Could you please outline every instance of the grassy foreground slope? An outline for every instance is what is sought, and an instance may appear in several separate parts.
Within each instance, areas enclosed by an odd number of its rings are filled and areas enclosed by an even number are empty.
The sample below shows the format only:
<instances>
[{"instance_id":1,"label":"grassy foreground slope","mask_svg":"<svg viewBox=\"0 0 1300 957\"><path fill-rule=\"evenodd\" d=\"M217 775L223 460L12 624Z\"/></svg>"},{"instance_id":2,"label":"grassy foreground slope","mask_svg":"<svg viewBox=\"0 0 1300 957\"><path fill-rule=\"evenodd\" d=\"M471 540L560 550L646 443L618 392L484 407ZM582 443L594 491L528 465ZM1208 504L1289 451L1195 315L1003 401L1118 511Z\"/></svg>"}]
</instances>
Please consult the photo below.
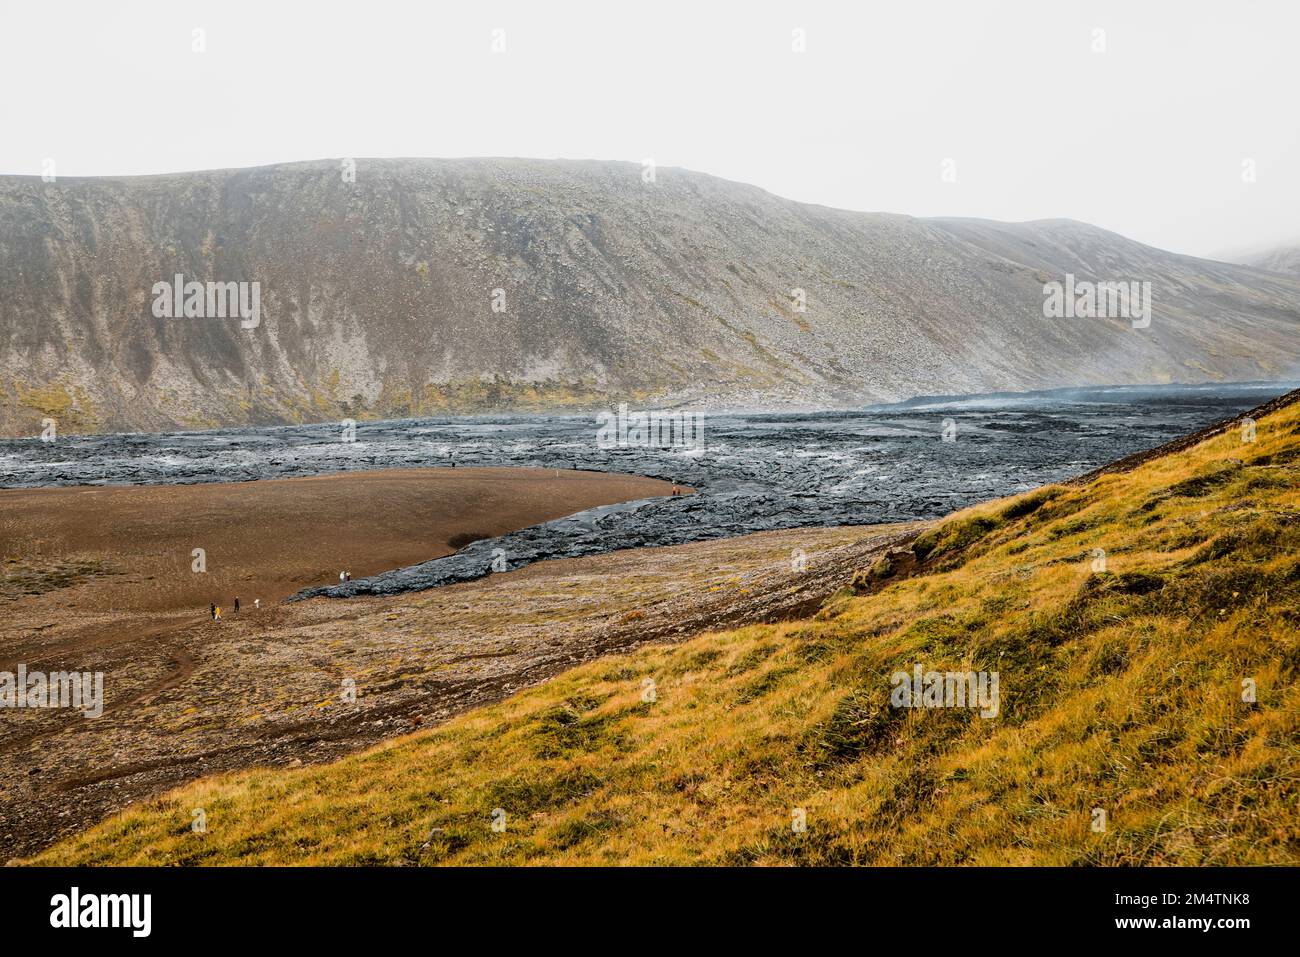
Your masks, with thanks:
<instances>
[{"instance_id":1,"label":"grassy foreground slope","mask_svg":"<svg viewBox=\"0 0 1300 957\"><path fill-rule=\"evenodd\" d=\"M1253 864L1300 862L1300 405L1261 417L1253 444L1234 428L1187 450L1078 486L1057 486L957 513L915 541L912 555L883 560L809 621L749 627L590 663L504 702L327 766L243 773L205 780L129 810L39 856L39 863L494 864L502 863ZM890 675L919 665L938 671L997 671L1002 699L995 719L964 708L892 708ZM206 811L206 834L189 828L195 807ZM806 831L792 828L796 808L804 810ZM505 830L491 828L496 809L505 811Z\"/></svg>"}]
</instances>

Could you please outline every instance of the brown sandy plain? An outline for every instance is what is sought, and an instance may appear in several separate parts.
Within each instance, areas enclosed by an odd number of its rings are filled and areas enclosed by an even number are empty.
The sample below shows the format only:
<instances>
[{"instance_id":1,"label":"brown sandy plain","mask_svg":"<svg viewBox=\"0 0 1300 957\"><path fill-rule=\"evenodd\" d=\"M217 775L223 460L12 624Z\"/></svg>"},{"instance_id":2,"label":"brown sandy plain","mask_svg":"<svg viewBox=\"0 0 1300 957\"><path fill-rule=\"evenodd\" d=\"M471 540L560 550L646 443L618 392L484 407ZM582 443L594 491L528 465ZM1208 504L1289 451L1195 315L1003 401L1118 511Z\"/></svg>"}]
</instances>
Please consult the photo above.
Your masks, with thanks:
<instances>
[{"instance_id":1,"label":"brown sandy plain","mask_svg":"<svg viewBox=\"0 0 1300 957\"><path fill-rule=\"evenodd\" d=\"M40 592L63 581L97 581L100 585L78 595L74 607L81 612L204 610L214 601L227 612L236 594L247 607L260 598L264 605L310 586L337 583L339 571L348 570L356 578L450 554L474 539L494 536L606 504L670 494L672 484L636 476L551 469L463 468L374 471L226 484L82 487L0 490L0 561L4 561L0 594L7 598ZM195 548L205 549L206 573L192 571Z\"/></svg>"}]
</instances>

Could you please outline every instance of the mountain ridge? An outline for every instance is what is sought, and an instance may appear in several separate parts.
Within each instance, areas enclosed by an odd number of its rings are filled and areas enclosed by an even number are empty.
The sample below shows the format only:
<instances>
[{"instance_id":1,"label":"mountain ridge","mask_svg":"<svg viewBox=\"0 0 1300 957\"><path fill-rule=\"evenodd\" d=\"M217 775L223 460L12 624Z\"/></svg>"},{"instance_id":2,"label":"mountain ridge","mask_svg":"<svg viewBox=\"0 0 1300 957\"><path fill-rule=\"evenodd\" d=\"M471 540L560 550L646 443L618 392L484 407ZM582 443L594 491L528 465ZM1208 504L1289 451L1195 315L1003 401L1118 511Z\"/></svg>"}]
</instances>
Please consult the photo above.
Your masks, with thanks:
<instances>
[{"instance_id":1,"label":"mountain ridge","mask_svg":"<svg viewBox=\"0 0 1300 957\"><path fill-rule=\"evenodd\" d=\"M35 436L49 417L65 432L173 429L503 411L587 411L623 402L703 408L831 408L902 399L943 383L946 392L993 392L1084 385L1279 379L1300 366L1300 278L1170 253L1074 220L997 221L856 212L796 202L755 187L679 168L659 167L651 184L632 162L503 159L355 159L355 182L345 182L342 160L316 160L241 169L128 177L0 177L0 433ZM1122 320L1044 320L1043 286L1068 273L1096 281L1150 279L1155 290L1152 328L1135 330ZM259 282L264 319L254 330L228 319L161 319L150 314L153 286L178 274L194 280Z\"/></svg>"}]
</instances>

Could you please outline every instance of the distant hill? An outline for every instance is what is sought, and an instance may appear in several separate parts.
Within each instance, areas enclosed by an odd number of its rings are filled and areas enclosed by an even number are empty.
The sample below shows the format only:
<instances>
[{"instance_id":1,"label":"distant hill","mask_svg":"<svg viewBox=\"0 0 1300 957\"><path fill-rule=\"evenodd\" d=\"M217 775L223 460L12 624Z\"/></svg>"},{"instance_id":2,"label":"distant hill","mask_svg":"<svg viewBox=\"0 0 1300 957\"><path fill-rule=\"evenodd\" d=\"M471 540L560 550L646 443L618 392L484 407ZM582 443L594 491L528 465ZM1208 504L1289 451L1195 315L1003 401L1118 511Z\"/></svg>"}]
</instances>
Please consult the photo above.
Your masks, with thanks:
<instances>
[{"instance_id":1,"label":"distant hill","mask_svg":"<svg viewBox=\"0 0 1300 957\"><path fill-rule=\"evenodd\" d=\"M1300 243L1274 247L1245 257L1240 257L1237 261L1247 265L1282 273L1295 277L1300 277Z\"/></svg>"},{"instance_id":2,"label":"distant hill","mask_svg":"<svg viewBox=\"0 0 1300 957\"><path fill-rule=\"evenodd\" d=\"M660 168L651 184L634 163L469 159L356 161L355 182L345 182L338 160L148 177L100 179L0 177L0 433L34 435L48 415L65 431L144 430L501 410L590 409L617 403L688 403L702 408L823 407L902 398L921 392L982 392L1092 384L1273 379L1300 366L1300 277L1167 253L1078 222L1053 221L1013 224L849 212L788 201L752 187L678 169ZM1082 280L1150 280L1155 304L1152 326L1138 331L1122 320L1043 318L1043 286L1070 273ZM154 285L181 273L187 280L259 282L261 324L245 330L237 319L160 318L153 315Z\"/></svg>"}]
</instances>

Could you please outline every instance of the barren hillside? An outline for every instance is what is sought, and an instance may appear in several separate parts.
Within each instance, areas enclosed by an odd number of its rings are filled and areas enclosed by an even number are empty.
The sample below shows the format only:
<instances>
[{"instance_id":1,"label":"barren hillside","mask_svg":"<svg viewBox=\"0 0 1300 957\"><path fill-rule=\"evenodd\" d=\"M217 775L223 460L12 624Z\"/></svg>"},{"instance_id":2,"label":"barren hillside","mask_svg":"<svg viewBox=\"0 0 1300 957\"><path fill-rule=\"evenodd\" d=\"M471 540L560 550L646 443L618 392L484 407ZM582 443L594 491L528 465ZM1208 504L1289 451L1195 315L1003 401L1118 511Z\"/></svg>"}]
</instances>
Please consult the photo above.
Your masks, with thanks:
<instances>
[{"instance_id":1,"label":"barren hillside","mask_svg":"<svg viewBox=\"0 0 1300 957\"><path fill-rule=\"evenodd\" d=\"M0 177L0 433L33 436L48 416L64 431L142 430L517 409L589 409L617 402L687 402L703 407L832 406L936 391L971 392L1103 383L1271 379L1293 371L1300 356L1300 278L1166 253L1077 222L998 223L848 212L783 200L759 189L688 171L660 168L651 184L627 163L472 159L468 160L358 160L354 182L346 182L338 161L121 179ZM1123 320L1043 318L1043 285L1069 273L1081 279L1151 281L1155 306L1151 327L1137 330ZM237 319L156 318L152 288L180 273L188 280L260 282L261 324L246 330ZM804 290L807 311L795 309L795 290Z\"/></svg>"}]
</instances>

